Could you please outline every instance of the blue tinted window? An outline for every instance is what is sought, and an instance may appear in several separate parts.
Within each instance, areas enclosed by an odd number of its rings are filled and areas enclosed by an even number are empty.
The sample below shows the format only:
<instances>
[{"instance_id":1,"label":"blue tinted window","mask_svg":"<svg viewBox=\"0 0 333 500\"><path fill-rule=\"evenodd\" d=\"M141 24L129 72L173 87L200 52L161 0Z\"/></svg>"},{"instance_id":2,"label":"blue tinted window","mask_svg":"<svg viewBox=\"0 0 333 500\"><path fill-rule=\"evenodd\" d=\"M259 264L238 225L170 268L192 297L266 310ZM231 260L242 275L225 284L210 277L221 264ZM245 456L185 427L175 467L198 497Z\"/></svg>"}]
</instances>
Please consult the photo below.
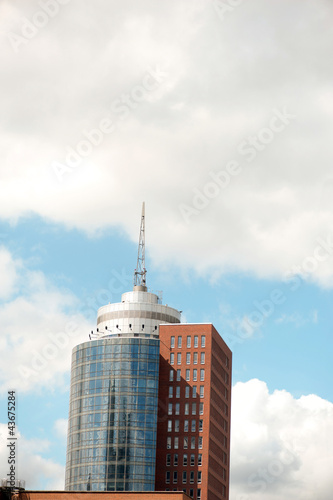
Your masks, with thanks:
<instances>
[{"instance_id":1,"label":"blue tinted window","mask_svg":"<svg viewBox=\"0 0 333 500\"><path fill-rule=\"evenodd\" d=\"M93 341L88 348L83 344L77 348L73 355L72 382L75 375L77 383L72 384L71 415L69 423L68 448L69 457L66 476L67 489L85 491L90 476L91 491L119 490L123 491L154 491L156 433L158 384L159 342L154 340L130 339L111 339ZM133 460L138 464L138 468L128 464L122 476L118 476L116 466L125 458ZM82 366L75 368L75 360L82 360ZM79 417L78 413L89 409L89 413ZM110 357L114 351L118 355L114 358ZM91 376L99 378L90 380ZM138 363L140 368L138 377Z\"/></svg>"}]
</instances>

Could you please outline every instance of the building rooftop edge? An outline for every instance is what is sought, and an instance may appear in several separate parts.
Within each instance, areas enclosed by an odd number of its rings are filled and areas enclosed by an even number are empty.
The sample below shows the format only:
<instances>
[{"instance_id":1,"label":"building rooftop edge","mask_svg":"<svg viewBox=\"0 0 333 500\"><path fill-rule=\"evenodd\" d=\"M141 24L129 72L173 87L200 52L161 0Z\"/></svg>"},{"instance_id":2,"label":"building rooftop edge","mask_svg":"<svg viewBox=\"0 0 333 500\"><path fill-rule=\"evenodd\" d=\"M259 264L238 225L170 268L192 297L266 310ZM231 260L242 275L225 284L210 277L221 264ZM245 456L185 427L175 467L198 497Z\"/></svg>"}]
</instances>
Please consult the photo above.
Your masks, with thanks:
<instances>
[{"instance_id":1,"label":"building rooftop edge","mask_svg":"<svg viewBox=\"0 0 333 500\"><path fill-rule=\"evenodd\" d=\"M176 326L197 325L210 325L214 326L212 322L194 322L192 323L171 323L173 324L165 323L160 323L160 327L162 325L172 326Z\"/></svg>"},{"instance_id":2,"label":"building rooftop edge","mask_svg":"<svg viewBox=\"0 0 333 500\"><path fill-rule=\"evenodd\" d=\"M93 496L96 495L109 495L107 496L114 495L128 495L139 494L144 495L148 493L149 495L153 494L176 495L184 495L189 498L192 498L182 491L165 491L161 490L161 491L155 490L157 491L147 491L149 492L143 491L94 491L68 490L22 490L22 492L27 493L55 493L72 494L79 493L80 495L85 494Z\"/></svg>"}]
</instances>

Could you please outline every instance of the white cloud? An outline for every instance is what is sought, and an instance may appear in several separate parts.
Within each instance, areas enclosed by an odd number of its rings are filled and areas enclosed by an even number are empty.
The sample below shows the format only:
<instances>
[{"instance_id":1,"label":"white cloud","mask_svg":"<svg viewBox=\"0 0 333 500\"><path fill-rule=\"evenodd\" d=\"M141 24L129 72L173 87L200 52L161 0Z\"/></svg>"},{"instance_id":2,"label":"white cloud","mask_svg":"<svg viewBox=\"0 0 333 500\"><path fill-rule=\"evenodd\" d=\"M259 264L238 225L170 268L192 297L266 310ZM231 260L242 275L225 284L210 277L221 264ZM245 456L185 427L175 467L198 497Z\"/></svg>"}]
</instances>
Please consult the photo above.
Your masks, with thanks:
<instances>
[{"instance_id":1,"label":"white cloud","mask_svg":"<svg viewBox=\"0 0 333 500\"><path fill-rule=\"evenodd\" d=\"M318 310L313 310L311 314L312 318L311 318L313 323L316 323L314 324L318 323Z\"/></svg>"},{"instance_id":2,"label":"white cloud","mask_svg":"<svg viewBox=\"0 0 333 500\"><path fill-rule=\"evenodd\" d=\"M54 428L58 436L62 439L66 440L67 438L68 420L66 419L59 419L55 421Z\"/></svg>"},{"instance_id":3,"label":"white cloud","mask_svg":"<svg viewBox=\"0 0 333 500\"><path fill-rule=\"evenodd\" d=\"M46 440L32 438L28 439L23 435L18 432L17 435L18 438L15 452L16 464L16 479L25 480L26 484L26 489L40 489L43 483L43 489L60 490L64 490L64 467L50 459L44 458L43 454L49 450L50 443ZM6 477L9 471L8 470L7 425L0 423L0 473L2 478Z\"/></svg>"},{"instance_id":4,"label":"white cloud","mask_svg":"<svg viewBox=\"0 0 333 500\"><path fill-rule=\"evenodd\" d=\"M274 500L281 498L311 500L315 498L319 500L330 500L333 484L330 472L333 465L332 449L333 445L333 404L314 395L303 396L297 400L286 391L277 390L270 394L264 382L254 379L244 383L238 383L233 387L232 407L231 480L231 500Z\"/></svg>"},{"instance_id":5,"label":"white cloud","mask_svg":"<svg viewBox=\"0 0 333 500\"><path fill-rule=\"evenodd\" d=\"M20 262L20 278L17 282L17 295L0 306L0 322L2 326L2 334L0 342L2 357L0 369L0 390L4 392L10 388L21 391L39 391L42 387L53 388L64 385L64 375L70 371L71 348L88 338L91 325L81 313L71 311L80 310L78 299L68 291L61 291L52 286L41 272L31 271ZM14 265L13 271L15 275L16 269Z\"/></svg>"},{"instance_id":6,"label":"white cloud","mask_svg":"<svg viewBox=\"0 0 333 500\"><path fill-rule=\"evenodd\" d=\"M2 39L1 76L4 100L0 126L4 146L0 155L3 184L0 216L11 221L31 213L90 232L112 225L122 226L136 242L138 221L133 214L140 212L140 201L147 201L147 245L157 266L168 261L216 276L222 271L242 270L263 277L281 277L295 265L300 266L316 249L318 237L332 239L333 221L330 136L333 102L331 89L332 69L328 64L332 42L332 5L326 1L282 0L243 2L221 21L210 1L180 2L176 0L162 3L103 0L97 6L72 0L15 54L6 35ZM67 149L86 139L84 132L97 128L105 117L112 117L117 127L76 167L59 182L52 169L53 161L64 162ZM195 193L209 192L210 172L222 172L230 160L237 160L242 170L186 223L179 208L182 203L192 207ZM22 17L32 19L38 5L18 0L12 9L9 0L2 2L3 26L19 34L22 29ZM329 253L305 278L325 286L333 285L333 260ZM144 99L137 89L148 71L157 64L166 69L167 75ZM296 117L283 127L283 120L278 120L279 132L267 132L276 111L285 109ZM128 117L122 120L119 112L111 112L111 106L131 93L138 96L127 105ZM252 162L247 161L253 154L244 154L244 143L259 135L262 139ZM17 93L17 82L23 82L25 89Z\"/></svg>"},{"instance_id":7,"label":"white cloud","mask_svg":"<svg viewBox=\"0 0 333 500\"><path fill-rule=\"evenodd\" d=\"M269 317L274 311L274 307L273 302L270 308L267 309L264 316L258 307L254 305L253 309L249 313L242 316L236 311L227 302L221 302L219 305L219 310L220 314L219 319L221 326L222 336L224 340L229 346L232 349L234 345L242 344L244 342L254 337L259 337L261 334L261 328L264 324L265 318Z\"/></svg>"},{"instance_id":8,"label":"white cloud","mask_svg":"<svg viewBox=\"0 0 333 500\"><path fill-rule=\"evenodd\" d=\"M297 328L302 326L308 323L312 323L315 324L318 322L318 311L316 310L312 310L314 311L310 311L307 315L301 314L299 312L295 312L291 314L283 314L278 318L276 319L276 323L286 323L290 323L294 324Z\"/></svg>"}]
</instances>

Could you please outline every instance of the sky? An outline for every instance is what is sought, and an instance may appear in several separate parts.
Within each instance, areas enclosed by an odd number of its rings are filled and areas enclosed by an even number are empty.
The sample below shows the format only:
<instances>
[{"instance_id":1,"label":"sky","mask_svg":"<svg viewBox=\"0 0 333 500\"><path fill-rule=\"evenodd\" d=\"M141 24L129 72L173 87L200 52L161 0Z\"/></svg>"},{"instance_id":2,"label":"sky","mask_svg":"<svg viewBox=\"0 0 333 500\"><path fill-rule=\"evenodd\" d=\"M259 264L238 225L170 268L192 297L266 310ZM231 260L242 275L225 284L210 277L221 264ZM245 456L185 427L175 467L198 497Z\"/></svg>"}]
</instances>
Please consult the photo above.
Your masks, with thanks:
<instances>
[{"instance_id":1,"label":"sky","mask_svg":"<svg viewBox=\"0 0 333 500\"><path fill-rule=\"evenodd\" d=\"M25 479L27 489L63 489L69 393L71 347L85 340L95 327L98 307L121 299L121 293L131 290L136 262L142 201L146 202L146 254L147 280L150 291L163 291L163 302L182 311L183 322L212 322L233 352L233 383L231 441L231 500L330 500L333 483L332 299L333 295L333 185L331 133L333 114L332 66L331 62L333 6L330 0L171 0L167 2L147 0L93 0L0 0L0 174L0 351L0 475L8 474L7 424L7 394L16 390L18 442L17 449L18 478Z\"/></svg>"}]
</instances>

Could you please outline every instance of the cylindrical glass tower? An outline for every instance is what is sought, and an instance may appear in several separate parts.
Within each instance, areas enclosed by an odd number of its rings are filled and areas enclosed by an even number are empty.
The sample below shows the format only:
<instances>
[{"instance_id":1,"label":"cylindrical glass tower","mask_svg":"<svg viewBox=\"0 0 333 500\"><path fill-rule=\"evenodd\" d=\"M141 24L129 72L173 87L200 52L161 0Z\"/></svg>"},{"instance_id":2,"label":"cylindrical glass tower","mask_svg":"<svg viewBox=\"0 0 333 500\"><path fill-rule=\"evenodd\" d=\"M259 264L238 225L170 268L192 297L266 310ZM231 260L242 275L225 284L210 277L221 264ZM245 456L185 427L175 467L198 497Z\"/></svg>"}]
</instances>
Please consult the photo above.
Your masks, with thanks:
<instances>
[{"instance_id":1,"label":"cylindrical glass tower","mask_svg":"<svg viewBox=\"0 0 333 500\"><path fill-rule=\"evenodd\" d=\"M98 339L83 343L73 349L72 360L65 489L84 491L153 491L155 482L156 437L157 425L159 364L159 323L180 323L180 312L160 303L157 295L147 292L145 287L135 287L133 292L123 293L121 303L104 306L98 311Z\"/></svg>"},{"instance_id":2,"label":"cylindrical glass tower","mask_svg":"<svg viewBox=\"0 0 333 500\"><path fill-rule=\"evenodd\" d=\"M86 342L75 347L73 351L72 362L69 426L66 477L66 490L115 491L150 491L154 489L155 471L157 408L158 398L159 340L138 338L113 338Z\"/></svg>"}]
</instances>

